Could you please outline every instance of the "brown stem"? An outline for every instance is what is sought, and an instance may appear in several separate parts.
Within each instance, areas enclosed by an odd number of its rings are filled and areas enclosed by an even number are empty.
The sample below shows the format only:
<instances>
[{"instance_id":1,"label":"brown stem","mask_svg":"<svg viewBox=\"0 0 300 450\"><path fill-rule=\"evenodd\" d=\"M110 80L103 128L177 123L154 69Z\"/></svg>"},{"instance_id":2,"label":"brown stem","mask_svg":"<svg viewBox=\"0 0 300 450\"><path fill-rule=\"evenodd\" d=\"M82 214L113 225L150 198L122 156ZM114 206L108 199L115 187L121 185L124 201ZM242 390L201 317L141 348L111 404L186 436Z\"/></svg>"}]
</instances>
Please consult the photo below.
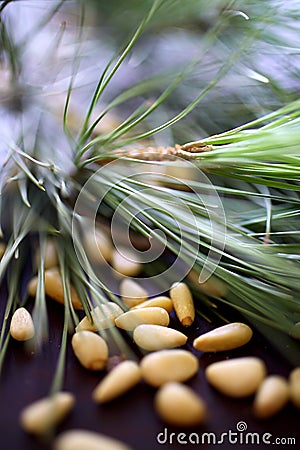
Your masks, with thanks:
<instances>
[{"instance_id":1,"label":"brown stem","mask_svg":"<svg viewBox=\"0 0 300 450\"><path fill-rule=\"evenodd\" d=\"M174 147L165 147L161 146L155 147L142 147L133 149L129 148L117 149L112 152L112 157L103 159L99 157L98 164L103 165L111 161L122 157L142 160L147 161L173 161L178 158L182 158L188 160L192 160L196 158L201 153L212 150L212 146L207 145L198 143L190 143L183 145L176 144Z\"/></svg>"}]
</instances>

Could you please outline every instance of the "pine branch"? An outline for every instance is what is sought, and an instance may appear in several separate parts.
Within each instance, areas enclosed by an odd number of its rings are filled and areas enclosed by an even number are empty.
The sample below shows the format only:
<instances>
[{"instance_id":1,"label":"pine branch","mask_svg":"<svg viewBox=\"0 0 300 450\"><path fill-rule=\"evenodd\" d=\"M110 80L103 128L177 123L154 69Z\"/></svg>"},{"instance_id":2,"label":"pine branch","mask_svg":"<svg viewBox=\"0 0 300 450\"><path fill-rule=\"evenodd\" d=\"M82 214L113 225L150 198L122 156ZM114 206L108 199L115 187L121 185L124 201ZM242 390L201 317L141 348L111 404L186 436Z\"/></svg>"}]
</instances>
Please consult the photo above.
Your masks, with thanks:
<instances>
[{"instance_id":1,"label":"pine branch","mask_svg":"<svg viewBox=\"0 0 300 450\"><path fill-rule=\"evenodd\" d=\"M4 151L4 167L0 178L2 210L8 213L1 217L7 247L0 263L0 279L8 269L11 274L20 262L14 258L22 253L22 244L38 233L41 253L34 310L35 320L47 325L44 285L44 250L46 237L52 235L60 249L60 265L66 301L61 351L52 390L60 389L63 380L67 333L69 326L79 321L70 301L70 283L75 284L88 317L92 307L108 300L119 301L107 283L95 274L79 235L76 240L78 255L72 246L75 201L87 181L93 179L92 190L85 190L86 201L103 196L103 209L99 212L109 220L117 212L125 230L128 225L146 240L154 240L182 261L189 281L199 296L199 305L221 317L218 308L222 305L235 309L268 333L271 329L281 333L294 350L290 357L295 361L297 347L290 337L299 338L299 172L299 101L293 101L296 95L262 70L245 53L255 55L256 46L273 45L273 49L286 46L291 53L296 47L272 30L272 26L287 27L298 15L297 11L283 8L281 18L268 10L268 2L257 3L245 12L239 10L240 2L228 2L197 41L197 56L181 65L175 59L159 73L144 77L120 90L111 88L135 50L159 23L159 13L169 13L170 1L157 0L149 5L148 11L140 23L130 24L132 37L98 70L99 44L94 39L91 53L83 38L89 36L82 9L78 13L76 25L68 36L73 51L65 78L53 83L61 69L61 59L49 69L49 78L38 80L30 77L33 71L19 50L30 49L31 39L49 26L64 6L62 0L44 12L44 16L32 24L32 32L19 39L17 27L9 29L9 13L15 5L5 1L1 6L1 54L14 82L3 88L10 100L13 86L27 87L17 92L21 107L13 116L20 128L11 126L11 101L5 109L7 123L0 146ZM18 301L10 280L10 294L6 307L0 340L2 362L8 345L7 321ZM220 132L214 117L220 114L220 92L235 103L228 114L229 132ZM100 132L96 129L112 111L119 118L118 123L111 129ZM208 291L208 278L195 283L194 273L212 276L218 290ZM61 83L61 99L52 115L50 98ZM253 79L261 91L254 92L242 82L235 88L237 75L248 81ZM195 172L206 176L199 179L187 171L187 178L183 181L186 159ZM168 130L169 141L165 147L159 144L160 132ZM84 80L91 56L96 75ZM212 126L216 129L212 136L196 140L195 136L205 135ZM65 50L64 38L69 28L65 26L58 43ZM188 18L198 3L193 1L186 12ZM114 335L115 342L126 348L119 335ZM170 285L170 278L161 281L166 291ZM178 168L180 175L170 176L167 172ZM179 145L187 134L192 142ZM164 261L159 259L151 264L164 267ZM108 162L120 161L119 170ZM238 34L232 37L232 22ZM186 29L186 38L196 36ZM18 135L13 136L6 130L16 130ZM150 264L145 264L145 271L153 270ZM220 194L223 201L215 205ZM131 166L137 167L132 177ZM42 341L43 335L40 328L38 335ZM246 116L249 120L238 126ZM236 111L237 103L242 113Z\"/></svg>"}]
</instances>

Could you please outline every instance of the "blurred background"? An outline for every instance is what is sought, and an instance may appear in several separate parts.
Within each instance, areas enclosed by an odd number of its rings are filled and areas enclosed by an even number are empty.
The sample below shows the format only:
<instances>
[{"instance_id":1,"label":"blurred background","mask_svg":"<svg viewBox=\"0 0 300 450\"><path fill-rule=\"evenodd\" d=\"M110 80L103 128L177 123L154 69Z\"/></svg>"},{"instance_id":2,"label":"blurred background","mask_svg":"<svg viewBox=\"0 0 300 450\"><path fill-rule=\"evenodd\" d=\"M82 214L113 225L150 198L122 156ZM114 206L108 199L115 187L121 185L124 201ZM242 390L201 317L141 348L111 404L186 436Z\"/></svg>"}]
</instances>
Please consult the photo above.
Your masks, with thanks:
<instances>
[{"instance_id":1,"label":"blurred background","mask_svg":"<svg viewBox=\"0 0 300 450\"><path fill-rule=\"evenodd\" d=\"M201 100L184 119L154 136L155 143L166 145L186 142L224 131L261 116L297 98L300 86L299 63L299 1L262 0L249 2L217 0L208 2L201 0L164 0L159 3L158 10L146 26L144 32L108 85L95 112L99 113L122 93L128 92L99 123L99 132L113 128L141 105L150 104L175 80L176 86L161 104L138 125L141 130L152 129L169 120L201 95ZM72 0L60 2L29 0L1 2L0 73L0 146L5 153L5 143L23 140L25 147L32 148L39 137L57 153L57 147L67 150L61 119L67 92L71 85L72 94L69 118L76 133L86 113L90 99L102 72L113 56L117 54L131 38L153 3L153 0L103 1L91 0L80 3Z\"/></svg>"}]
</instances>

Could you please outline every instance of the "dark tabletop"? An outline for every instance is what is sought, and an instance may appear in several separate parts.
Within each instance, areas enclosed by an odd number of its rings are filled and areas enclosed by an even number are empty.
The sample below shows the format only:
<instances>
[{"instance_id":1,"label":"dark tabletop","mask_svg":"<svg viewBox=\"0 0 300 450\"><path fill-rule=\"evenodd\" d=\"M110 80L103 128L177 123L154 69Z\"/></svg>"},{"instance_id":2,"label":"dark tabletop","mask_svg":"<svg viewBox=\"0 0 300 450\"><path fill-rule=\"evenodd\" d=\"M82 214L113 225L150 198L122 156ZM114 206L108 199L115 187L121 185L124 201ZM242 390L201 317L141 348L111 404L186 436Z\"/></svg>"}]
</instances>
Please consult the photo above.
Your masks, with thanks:
<instances>
[{"instance_id":1,"label":"dark tabletop","mask_svg":"<svg viewBox=\"0 0 300 450\"><path fill-rule=\"evenodd\" d=\"M80 365L73 354L69 341L68 345L64 389L73 393L76 398L76 406L65 422L59 426L57 432L73 428L81 428L105 433L128 443L136 450L151 450L165 448L197 448L196 441L203 439L203 433L212 433L199 447L208 449L214 447L235 448L254 448L274 446L279 449L282 445L276 442L285 443L290 448L299 448L300 438L300 413L294 406L289 405L274 418L267 420L258 420L253 417L252 408L253 398L238 400L228 398L222 395L209 386L204 375L204 368L212 362L230 357L255 355L260 357L265 361L269 374L281 374L287 377L292 367L259 333L254 333L253 339L243 348L224 353L210 354L194 353L199 357L200 369L197 375L187 383L201 395L207 403L209 415L204 425L195 429L185 429L168 427L159 420L153 409L154 388L142 383L121 398L101 406L94 403L91 398L92 391L105 372L89 372ZM51 385L60 347L61 333L63 321L63 307L49 300L48 304L50 331L49 341L45 344L40 352L33 354L27 352L23 343L10 341L0 384L0 450L34 450L51 449L51 444L43 443L24 433L18 423L19 414L23 407L35 400L48 394ZM211 328L214 324L210 325L198 316L195 323L189 330L189 339L186 347L192 351L192 341L195 336ZM174 318L173 326L181 329ZM111 348L111 354L117 354L117 349ZM249 432L249 444L244 442ZM213 439L221 442L213 446ZM3 310L4 300L2 295L1 304ZM297 440L294 444L289 438Z\"/></svg>"}]
</instances>

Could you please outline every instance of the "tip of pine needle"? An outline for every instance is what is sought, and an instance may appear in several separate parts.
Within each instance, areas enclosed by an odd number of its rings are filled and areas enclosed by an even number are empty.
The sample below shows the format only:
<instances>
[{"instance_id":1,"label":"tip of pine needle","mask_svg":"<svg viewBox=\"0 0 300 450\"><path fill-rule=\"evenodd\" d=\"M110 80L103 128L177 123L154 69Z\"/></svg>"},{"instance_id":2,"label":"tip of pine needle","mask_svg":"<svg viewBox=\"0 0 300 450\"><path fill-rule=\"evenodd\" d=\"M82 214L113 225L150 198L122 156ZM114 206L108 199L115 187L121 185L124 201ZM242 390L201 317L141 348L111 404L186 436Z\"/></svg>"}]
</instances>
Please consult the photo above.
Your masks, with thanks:
<instances>
[{"instance_id":1,"label":"tip of pine needle","mask_svg":"<svg viewBox=\"0 0 300 450\"><path fill-rule=\"evenodd\" d=\"M45 192L46 190L43 184L43 180L39 180L37 186L38 188Z\"/></svg>"}]
</instances>

